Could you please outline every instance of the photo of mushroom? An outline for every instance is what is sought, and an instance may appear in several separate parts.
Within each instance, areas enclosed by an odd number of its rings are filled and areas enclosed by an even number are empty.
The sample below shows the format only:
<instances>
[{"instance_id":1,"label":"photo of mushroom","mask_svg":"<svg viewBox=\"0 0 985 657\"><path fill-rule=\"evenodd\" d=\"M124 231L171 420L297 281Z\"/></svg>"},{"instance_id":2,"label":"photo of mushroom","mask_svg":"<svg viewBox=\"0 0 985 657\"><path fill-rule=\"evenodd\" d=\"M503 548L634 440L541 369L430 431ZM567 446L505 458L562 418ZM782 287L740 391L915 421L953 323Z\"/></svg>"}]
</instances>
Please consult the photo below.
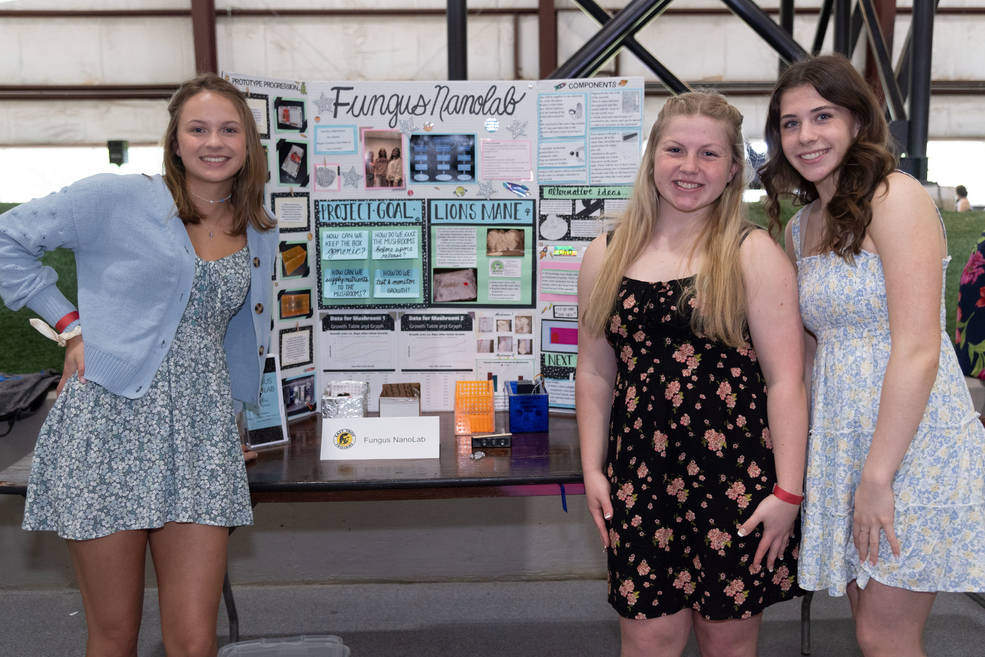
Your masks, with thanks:
<instances>
[{"instance_id":1,"label":"photo of mushroom","mask_svg":"<svg viewBox=\"0 0 985 657\"><path fill-rule=\"evenodd\" d=\"M489 229L487 232L487 245L486 252L487 256L524 256L524 232L519 229Z\"/></svg>"},{"instance_id":2,"label":"photo of mushroom","mask_svg":"<svg viewBox=\"0 0 985 657\"><path fill-rule=\"evenodd\" d=\"M433 298L435 303L473 301L477 300L476 269L471 268L447 270L435 269L433 276Z\"/></svg>"}]
</instances>

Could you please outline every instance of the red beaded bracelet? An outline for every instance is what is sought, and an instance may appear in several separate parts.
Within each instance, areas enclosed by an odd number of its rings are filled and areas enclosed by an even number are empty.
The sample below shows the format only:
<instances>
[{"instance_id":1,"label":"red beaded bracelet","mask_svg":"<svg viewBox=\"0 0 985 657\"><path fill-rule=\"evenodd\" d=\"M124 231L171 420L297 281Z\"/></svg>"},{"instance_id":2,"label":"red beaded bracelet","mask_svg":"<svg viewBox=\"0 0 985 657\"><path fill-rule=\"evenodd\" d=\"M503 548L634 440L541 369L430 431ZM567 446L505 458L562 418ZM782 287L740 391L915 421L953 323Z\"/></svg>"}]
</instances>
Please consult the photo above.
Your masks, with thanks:
<instances>
[{"instance_id":1,"label":"red beaded bracelet","mask_svg":"<svg viewBox=\"0 0 985 657\"><path fill-rule=\"evenodd\" d=\"M63 316L56 324L54 328L56 333L62 333L68 325L80 318L78 311L73 311Z\"/></svg>"},{"instance_id":2,"label":"red beaded bracelet","mask_svg":"<svg viewBox=\"0 0 985 657\"><path fill-rule=\"evenodd\" d=\"M775 497L784 502L795 505L800 505L804 499L804 495L796 495L785 490L775 483L772 493Z\"/></svg>"}]
</instances>

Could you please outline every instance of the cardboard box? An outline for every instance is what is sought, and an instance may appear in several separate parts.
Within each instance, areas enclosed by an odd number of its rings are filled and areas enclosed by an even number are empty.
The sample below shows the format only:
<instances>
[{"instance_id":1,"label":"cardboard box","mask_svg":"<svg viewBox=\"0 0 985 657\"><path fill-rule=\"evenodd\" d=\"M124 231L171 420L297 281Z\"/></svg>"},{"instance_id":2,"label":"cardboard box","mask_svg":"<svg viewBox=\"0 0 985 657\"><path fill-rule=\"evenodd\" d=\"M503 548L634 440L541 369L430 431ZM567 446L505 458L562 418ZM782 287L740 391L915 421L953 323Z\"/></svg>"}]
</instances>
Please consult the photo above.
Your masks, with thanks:
<instances>
[{"instance_id":1,"label":"cardboard box","mask_svg":"<svg viewBox=\"0 0 985 657\"><path fill-rule=\"evenodd\" d=\"M379 403L379 417L411 417L420 415L420 383L384 383L382 387Z\"/></svg>"}]
</instances>

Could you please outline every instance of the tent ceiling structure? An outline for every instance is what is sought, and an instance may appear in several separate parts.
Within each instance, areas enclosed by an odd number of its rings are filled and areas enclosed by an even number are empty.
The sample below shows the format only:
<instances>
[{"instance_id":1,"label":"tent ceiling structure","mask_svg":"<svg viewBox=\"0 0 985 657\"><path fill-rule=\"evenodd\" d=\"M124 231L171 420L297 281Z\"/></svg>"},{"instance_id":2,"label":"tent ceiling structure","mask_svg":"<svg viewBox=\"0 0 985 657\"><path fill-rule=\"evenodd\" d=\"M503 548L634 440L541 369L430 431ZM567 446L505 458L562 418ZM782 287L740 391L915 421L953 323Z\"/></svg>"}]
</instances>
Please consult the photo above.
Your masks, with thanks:
<instances>
[{"instance_id":1,"label":"tent ceiling structure","mask_svg":"<svg viewBox=\"0 0 985 657\"><path fill-rule=\"evenodd\" d=\"M895 136L906 143L913 172L926 171L924 144L928 138L985 139L979 108L985 85L975 52L985 50L978 35L985 26L985 0L954 0L938 7L934 0L895 3L891 0L775 0L757 5L750 0L640 0L599 4L594 0L468 0L423 0L383 3L334 0L292 0L289 6L270 0L131 0L17 0L0 4L0 74L9 83L0 87L0 145L102 144L111 139L127 139L131 144L156 143L165 124L164 102L179 81L199 71L219 69L309 79L536 79L553 75L643 75L647 78L648 114L662 103L661 97L694 86L717 89L731 96L746 116L748 137L759 137L767 97L780 64L816 52L844 51L886 96Z\"/></svg>"}]
</instances>

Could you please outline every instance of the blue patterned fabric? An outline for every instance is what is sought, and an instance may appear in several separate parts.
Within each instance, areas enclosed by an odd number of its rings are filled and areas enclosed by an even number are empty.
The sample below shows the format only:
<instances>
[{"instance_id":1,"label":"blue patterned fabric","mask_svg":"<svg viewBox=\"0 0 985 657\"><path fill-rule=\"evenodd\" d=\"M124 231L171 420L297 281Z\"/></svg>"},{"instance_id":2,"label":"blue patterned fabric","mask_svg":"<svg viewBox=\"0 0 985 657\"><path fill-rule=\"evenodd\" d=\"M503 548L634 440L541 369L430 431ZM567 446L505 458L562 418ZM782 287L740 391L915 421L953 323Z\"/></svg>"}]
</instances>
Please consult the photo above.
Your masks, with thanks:
<instances>
[{"instance_id":1,"label":"blue patterned fabric","mask_svg":"<svg viewBox=\"0 0 985 657\"><path fill-rule=\"evenodd\" d=\"M40 433L30 477L23 529L51 530L68 539L92 539L123 530L157 528L171 521L223 526L252 524L252 514L244 462L235 422L223 337L230 319L243 304L250 282L249 253L246 248L217 261L196 260L192 292L170 348L146 395L135 400L114 394L92 382L80 384L74 376L56 401Z\"/></svg>"},{"instance_id":2,"label":"blue patterned fabric","mask_svg":"<svg viewBox=\"0 0 985 657\"><path fill-rule=\"evenodd\" d=\"M880 256L863 250L850 265L833 253L805 256L801 254L801 211L791 221L798 272L800 306L805 326L818 337L811 387L812 402L806 487L798 581L803 588L841 595L852 579L863 589L871 577L889 586L918 591L985 591L985 550L981 549L985 526L985 430L976 414L954 352L944 332L944 308L941 304L941 345L938 372L925 412L894 480L895 506L894 526L902 548L901 558L894 558L886 538L882 533L877 566L860 562L851 536L854 495L876 423L882 384L890 352L887 295Z\"/></svg>"},{"instance_id":3,"label":"blue patterned fabric","mask_svg":"<svg viewBox=\"0 0 985 657\"><path fill-rule=\"evenodd\" d=\"M968 376L985 380L985 311L981 310L985 307L985 232L979 238L964 267L960 279L956 315L956 327L954 339L956 354L963 373Z\"/></svg>"}]
</instances>

